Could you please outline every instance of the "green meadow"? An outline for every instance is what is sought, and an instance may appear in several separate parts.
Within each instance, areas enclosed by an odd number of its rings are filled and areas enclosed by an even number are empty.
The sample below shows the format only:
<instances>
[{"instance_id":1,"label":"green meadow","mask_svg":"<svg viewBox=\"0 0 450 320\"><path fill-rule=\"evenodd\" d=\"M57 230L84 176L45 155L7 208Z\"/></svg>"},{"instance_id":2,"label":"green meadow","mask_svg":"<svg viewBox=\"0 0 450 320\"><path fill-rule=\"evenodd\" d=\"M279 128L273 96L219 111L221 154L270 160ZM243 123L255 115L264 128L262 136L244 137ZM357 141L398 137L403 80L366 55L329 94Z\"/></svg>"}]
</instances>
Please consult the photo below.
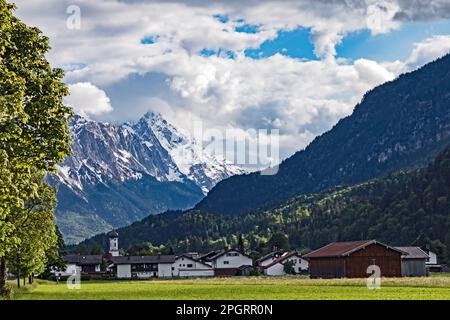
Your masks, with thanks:
<instances>
[{"instance_id":1,"label":"green meadow","mask_svg":"<svg viewBox=\"0 0 450 320\"><path fill-rule=\"evenodd\" d=\"M32 285L19 289L15 288L14 299L21 300L121 300L128 299L165 300L180 299L184 300L211 299L215 300L254 299L266 299L270 300L285 299L300 299L305 300L328 299L353 299L358 300L383 299L416 299L443 299L450 300L450 277L446 275L440 275L426 278L386 278L382 280L380 289L368 289L366 285L366 279L311 279L304 277L293 276L281 277L246 277L195 279L165 280L133 281L82 281L80 290L68 289L65 282L58 283L38 280Z\"/></svg>"}]
</instances>

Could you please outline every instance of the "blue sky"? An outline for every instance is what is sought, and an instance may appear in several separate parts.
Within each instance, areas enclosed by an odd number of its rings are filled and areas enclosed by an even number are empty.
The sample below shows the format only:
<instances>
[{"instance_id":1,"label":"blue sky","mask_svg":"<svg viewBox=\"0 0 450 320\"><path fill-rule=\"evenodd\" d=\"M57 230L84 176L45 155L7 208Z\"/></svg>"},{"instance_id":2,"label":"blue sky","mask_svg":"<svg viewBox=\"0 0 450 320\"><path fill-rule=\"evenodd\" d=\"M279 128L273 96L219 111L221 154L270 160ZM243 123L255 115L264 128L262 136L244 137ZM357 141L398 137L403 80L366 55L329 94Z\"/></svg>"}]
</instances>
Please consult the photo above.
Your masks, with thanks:
<instances>
[{"instance_id":1,"label":"blue sky","mask_svg":"<svg viewBox=\"0 0 450 320\"><path fill-rule=\"evenodd\" d=\"M419 43L428 38L435 35L446 35L450 34L450 20L441 20L443 21L425 22L413 22L405 24L398 29L385 34L372 35L369 30L366 29L351 33L345 36L343 40L337 47L337 57L353 59L365 58L380 61L405 60L409 55L413 49L415 43Z\"/></svg>"},{"instance_id":2,"label":"blue sky","mask_svg":"<svg viewBox=\"0 0 450 320\"><path fill-rule=\"evenodd\" d=\"M374 34L368 29L363 29L346 34L341 41L336 47L336 57L354 60L363 58L374 60L380 62L384 61L405 60L414 48L414 44L419 43L432 36L437 35L446 35L450 34L450 19L430 22L412 22L404 24L398 29L382 34ZM244 51L246 56L256 59L266 58L278 53L279 54L294 58L310 60L316 60L321 59L314 53L314 45L311 39L312 34L310 28L300 27L290 31L280 30L275 39L265 41L257 48L250 48ZM242 25L236 28L237 32L249 33L253 34L258 32L258 26L248 24L241 20ZM200 54L207 56L216 55L226 52L229 58L234 58L232 52L223 49L219 51L210 50L205 48ZM216 18L223 23L229 22L229 17L217 15Z\"/></svg>"}]
</instances>

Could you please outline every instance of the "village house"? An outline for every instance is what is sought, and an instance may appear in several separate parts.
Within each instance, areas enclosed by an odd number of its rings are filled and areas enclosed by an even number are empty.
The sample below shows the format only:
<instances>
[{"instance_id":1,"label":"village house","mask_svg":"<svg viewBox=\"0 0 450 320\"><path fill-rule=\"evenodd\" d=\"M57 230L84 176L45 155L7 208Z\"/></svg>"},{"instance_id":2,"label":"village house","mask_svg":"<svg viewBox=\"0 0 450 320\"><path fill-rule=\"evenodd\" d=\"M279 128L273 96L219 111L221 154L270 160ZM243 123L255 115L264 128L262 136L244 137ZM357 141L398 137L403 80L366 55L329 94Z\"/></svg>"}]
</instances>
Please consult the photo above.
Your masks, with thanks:
<instances>
[{"instance_id":1,"label":"village house","mask_svg":"<svg viewBox=\"0 0 450 320\"><path fill-rule=\"evenodd\" d=\"M172 277L172 267L176 258L174 255L159 255L157 256L117 256L112 258L117 278L122 279L138 279L163 278Z\"/></svg>"},{"instance_id":2,"label":"village house","mask_svg":"<svg viewBox=\"0 0 450 320\"><path fill-rule=\"evenodd\" d=\"M57 275L65 277L66 276L70 276L74 274L79 273L92 274L101 273L101 265L103 261L103 257L100 255L82 255L75 254L71 255L67 255L62 258L66 264L66 270L59 272L53 272Z\"/></svg>"},{"instance_id":3,"label":"village house","mask_svg":"<svg viewBox=\"0 0 450 320\"><path fill-rule=\"evenodd\" d=\"M201 277L214 276L214 270L211 266L196 259L192 257L192 255L186 254L177 257L174 262L172 268L172 273L174 277Z\"/></svg>"},{"instance_id":4,"label":"village house","mask_svg":"<svg viewBox=\"0 0 450 320\"><path fill-rule=\"evenodd\" d=\"M418 277L427 276L426 262L430 257L419 247L394 247L397 249L404 252L405 254L401 256L401 266L402 276L407 277Z\"/></svg>"},{"instance_id":5,"label":"village house","mask_svg":"<svg viewBox=\"0 0 450 320\"><path fill-rule=\"evenodd\" d=\"M292 262L293 271L295 274L306 273L309 267L309 262L305 259L301 257L298 253L294 252L285 252L274 259L270 258L267 258L261 261L259 267L262 272L266 275L271 276L281 276L286 275L285 265L288 261ZM268 264L267 262L271 260Z\"/></svg>"},{"instance_id":6,"label":"village house","mask_svg":"<svg viewBox=\"0 0 450 320\"><path fill-rule=\"evenodd\" d=\"M429 257L426 262L427 273L428 272L440 272L442 271L442 267L438 262L438 258L436 253L430 250L426 249L424 249L424 251L428 256Z\"/></svg>"},{"instance_id":7,"label":"village house","mask_svg":"<svg viewBox=\"0 0 450 320\"><path fill-rule=\"evenodd\" d=\"M309 268L311 278L365 278L369 276L368 269L369 265L375 265L379 267L383 277L401 277L401 257L404 252L374 240L360 240L362 241L344 242L333 242L302 257L309 260Z\"/></svg>"},{"instance_id":8,"label":"village house","mask_svg":"<svg viewBox=\"0 0 450 320\"><path fill-rule=\"evenodd\" d=\"M275 250L261 257L255 261L255 263L258 267L262 267L267 265L271 263L275 260L279 258L280 256L284 254L284 251L280 250Z\"/></svg>"},{"instance_id":9,"label":"village house","mask_svg":"<svg viewBox=\"0 0 450 320\"><path fill-rule=\"evenodd\" d=\"M200 257L201 261L209 265L213 268L215 272L215 276L233 276L239 274L239 268L246 266L253 267L253 262L252 258L239 251L235 249L230 249L228 250L214 251L204 255Z\"/></svg>"}]
</instances>

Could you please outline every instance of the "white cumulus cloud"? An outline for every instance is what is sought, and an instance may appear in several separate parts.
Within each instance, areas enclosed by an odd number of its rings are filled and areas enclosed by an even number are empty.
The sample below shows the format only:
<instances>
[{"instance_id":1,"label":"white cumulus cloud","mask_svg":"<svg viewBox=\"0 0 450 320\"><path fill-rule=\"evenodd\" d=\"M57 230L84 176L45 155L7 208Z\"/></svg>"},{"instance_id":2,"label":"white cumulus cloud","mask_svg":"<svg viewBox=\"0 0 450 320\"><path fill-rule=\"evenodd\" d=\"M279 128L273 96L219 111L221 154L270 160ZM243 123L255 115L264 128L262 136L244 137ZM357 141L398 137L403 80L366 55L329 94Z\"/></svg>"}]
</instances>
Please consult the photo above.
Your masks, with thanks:
<instances>
[{"instance_id":1,"label":"white cumulus cloud","mask_svg":"<svg viewBox=\"0 0 450 320\"><path fill-rule=\"evenodd\" d=\"M97 116L106 113L111 112L113 109L109 98L104 91L100 89L94 85L88 82L79 82L81 83L70 84L69 87L70 94L65 99L65 103L73 108L75 112L79 114L84 116L88 116L92 115Z\"/></svg>"},{"instance_id":2,"label":"white cumulus cloud","mask_svg":"<svg viewBox=\"0 0 450 320\"><path fill-rule=\"evenodd\" d=\"M406 63L409 69L414 69L423 65L428 62L432 61L450 52L450 35L436 35L431 37L420 43L416 43L414 48L410 56L407 60Z\"/></svg>"}]
</instances>

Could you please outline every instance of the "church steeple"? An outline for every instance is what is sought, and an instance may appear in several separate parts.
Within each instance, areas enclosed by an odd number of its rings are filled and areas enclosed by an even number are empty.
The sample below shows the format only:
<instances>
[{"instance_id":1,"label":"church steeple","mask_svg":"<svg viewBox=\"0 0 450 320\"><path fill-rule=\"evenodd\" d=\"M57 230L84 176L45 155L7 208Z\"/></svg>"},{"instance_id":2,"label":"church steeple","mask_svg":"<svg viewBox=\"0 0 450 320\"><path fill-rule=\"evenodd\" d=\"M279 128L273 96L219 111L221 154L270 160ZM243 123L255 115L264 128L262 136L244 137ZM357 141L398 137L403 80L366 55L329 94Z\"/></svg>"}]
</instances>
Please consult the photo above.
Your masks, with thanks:
<instances>
[{"instance_id":1,"label":"church steeple","mask_svg":"<svg viewBox=\"0 0 450 320\"><path fill-rule=\"evenodd\" d=\"M109 234L109 239L110 247L109 252L113 257L118 256L119 256L119 251L118 242L119 236L117 232L115 231L111 231Z\"/></svg>"}]
</instances>

